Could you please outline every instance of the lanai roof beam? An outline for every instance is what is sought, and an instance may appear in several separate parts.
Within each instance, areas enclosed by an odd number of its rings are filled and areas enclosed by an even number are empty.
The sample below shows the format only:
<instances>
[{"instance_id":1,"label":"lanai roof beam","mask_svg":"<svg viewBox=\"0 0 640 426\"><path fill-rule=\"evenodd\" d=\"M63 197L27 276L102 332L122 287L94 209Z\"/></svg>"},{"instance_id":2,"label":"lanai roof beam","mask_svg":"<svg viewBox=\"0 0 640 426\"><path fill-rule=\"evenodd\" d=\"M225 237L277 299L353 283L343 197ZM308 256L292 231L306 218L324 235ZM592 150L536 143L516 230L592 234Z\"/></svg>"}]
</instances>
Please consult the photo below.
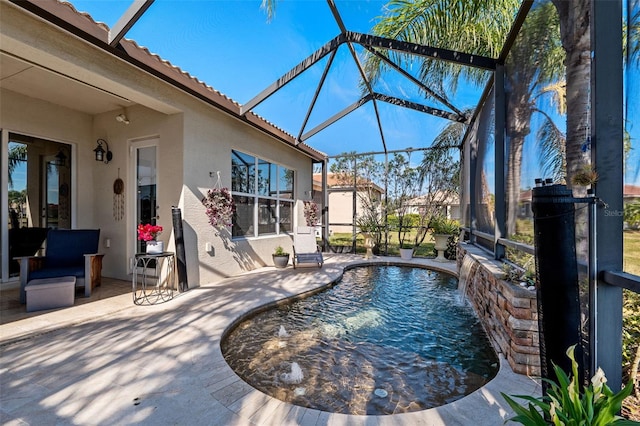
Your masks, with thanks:
<instances>
[{"instance_id":1,"label":"lanai roof beam","mask_svg":"<svg viewBox=\"0 0 640 426\"><path fill-rule=\"evenodd\" d=\"M155 0L134 0L130 6L119 19L109 32L108 39L109 46L116 47L122 39L131 28L147 10Z\"/></svg>"},{"instance_id":2,"label":"lanai roof beam","mask_svg":"<svg viewBox=\"0 0 640 426\"><path fill-rule=\"evenodd\" d=\"M347 45L354 61L357 67L361 77L367 89L369 94L373 95L373 90L368 78L352 44L347 41ZM347 30L336 6L334 0L327 0L330 9L342 33L343 34L347 34ZM387 148L383 129L376 101L374 96L373 101L373 107L384 151L386 152Z\"/></svg>"},{"instance_id":3,"label":"lanai roof beam","mask_svg":"<svg viewBox=\"0 0 640 426\"><path fill-rule=\"evenodd\" d=\"M431 47L394 39L390 39L372 35L348 31L346 34L347 39L346 41L360 44L366 46L397 51L404 53L446 61L487 70L494 71L496 66L496 60L492 58L483 56L454 51L447 49Z\"/></svg>"},{"instance_id":4,"label":"lanai roof beam","mask_svg":"<svg viewBox=\"0 0 640 426\"><path fill-rule=\"evenodd\" d=\"M316 102L320 92L324 84L327 74L330 69L334 59L337 51L332 51L324 70L315 92L312 101L309 106L307 113L304 119L295 143L298 144L300 143L302 135L307 124Z\"/></svg>"},{"instance_id":5,"label":"lanai roof beam","mask_svg":"<svg viewBox=\"0 0 640 426\"><path fill-rule=\"evenodd\" d=\"M384 62L420 88L431 96L436 99L456 113L461 116L465 115L457 108L446 99L435 92L423 83L387 57L379 52L373 48L369 46L362 46L371 53L379 58Z\"/></svg>"},{"instance_id":6,"label":"lanai roof beam","mask_svg":"<svg viewBox=\"0 0 640 426\"><path fill-rule=\"evenodd\" d=\"M304 141L326 128L368 102L376 99L388 103L426 113L453 121L460 122L466 122L466 118L447 111L441 110L413 102L374 92L361 97L362 98L326 120L299 138L300 141Z\"/></svg>"},{"instance_id":7,"label":"lanai roof beam","mask_svg":"<svg viewBox=\"0 0 640 426\"><path fill-rule=\"evenodd\" d=\"M270 85L260 93L248 102L241 106L239 114L244 115L288 83L308 69L323 58L328 54L336 50L346 39L344 34L340 34L327 43L282 76L275 82Z\"/></svg>"}]
</instances>

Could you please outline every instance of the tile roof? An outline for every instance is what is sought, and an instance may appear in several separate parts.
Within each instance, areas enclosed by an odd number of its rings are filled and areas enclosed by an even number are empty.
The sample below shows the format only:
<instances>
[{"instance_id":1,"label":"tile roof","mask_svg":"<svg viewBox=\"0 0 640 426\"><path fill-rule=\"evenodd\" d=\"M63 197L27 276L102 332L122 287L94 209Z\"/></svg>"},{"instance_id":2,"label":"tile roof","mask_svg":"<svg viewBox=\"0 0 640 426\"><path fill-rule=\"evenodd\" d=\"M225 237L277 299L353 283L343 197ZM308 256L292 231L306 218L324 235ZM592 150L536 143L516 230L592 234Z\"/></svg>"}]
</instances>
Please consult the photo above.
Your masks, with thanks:
<instances>
[{"instance_id":1,"label":"tile roof","mask_svg":"<svg viewBox=\"0 0 640 426\"><path fill-rule=\"evenodd\" d=\"M123 39L120 44L124 51L111 47L108 42L110 28L104 23L95 21L88 13L80 12L70 3L62 0L25 0L14 3L36 14L45 20L77 35L110 53L116 55L135 66L160 77L164 80L184 91L199 98L284 142L301 150L311 157L320 160L326 158L325 154L302 142L297 144L294 136L262 117L252 112L248 112L243 116L239 113L242 105L178 67L130 39Z\"/></svg>"}]
</instances>

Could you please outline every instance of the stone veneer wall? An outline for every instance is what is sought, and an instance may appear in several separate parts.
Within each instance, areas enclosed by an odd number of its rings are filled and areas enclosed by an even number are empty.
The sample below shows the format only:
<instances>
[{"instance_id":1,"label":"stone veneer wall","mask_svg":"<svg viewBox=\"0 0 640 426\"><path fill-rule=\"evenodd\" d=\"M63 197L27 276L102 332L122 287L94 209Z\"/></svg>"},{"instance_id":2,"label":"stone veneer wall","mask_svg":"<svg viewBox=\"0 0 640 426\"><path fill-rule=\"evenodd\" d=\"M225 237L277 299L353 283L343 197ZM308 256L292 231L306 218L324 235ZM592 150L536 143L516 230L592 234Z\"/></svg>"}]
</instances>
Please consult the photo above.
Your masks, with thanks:
<instances>
[{"instance_id":1,"label":"stone veneer wall","mask_svg":"<svg viewBox=\"0 0 640 426\"><path fill-rule=\"evenodd\" d=\"M464 278L462 274L468 272L465 295L473 306L496 350L502 353L516 373L540 377L540 367L538 321L536 293L504 280L505 274L502 270L501 263L491 258L478 247L464 243L458 245L457 261L458 269L461 273L461 286ZM469 258L464 263L465 271L461 270L465 256Z\"/></svg>"}]
</instances>

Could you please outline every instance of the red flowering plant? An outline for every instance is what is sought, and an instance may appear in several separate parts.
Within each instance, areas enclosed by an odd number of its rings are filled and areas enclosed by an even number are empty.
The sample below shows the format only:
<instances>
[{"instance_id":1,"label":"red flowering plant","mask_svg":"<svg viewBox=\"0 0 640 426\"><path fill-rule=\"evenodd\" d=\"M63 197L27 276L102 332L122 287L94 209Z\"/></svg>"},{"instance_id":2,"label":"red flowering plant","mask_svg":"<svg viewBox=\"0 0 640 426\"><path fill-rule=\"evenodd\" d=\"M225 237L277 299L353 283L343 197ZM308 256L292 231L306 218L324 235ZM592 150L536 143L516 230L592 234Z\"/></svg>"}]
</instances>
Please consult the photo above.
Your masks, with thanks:
<instances>
[{"instance_id":1,"label":"red flowering plant","mask_svg":"<svg viewBox=\"0 0 640 426\"><path fill-rule=\"evenodd\" d=\"M137 229L138 235L138 240L145 241L152 241L156 240L157 236L163 231L163 227L158 225L146 224L140 224Z\"/></svg>"},{"instance_id":2,"label":"red flowering plant","mask_svg":"<svg viewBox=\"0 0 640 426\"><path fill-rule=\"evenodd\" d=\"M235 209L234 202L228 188L214 188L208 191L206 196L201 200L206 209L206 213L209 219L209 223L214 227L220 227L231 226Z\"/></svg>"}]
</instances>

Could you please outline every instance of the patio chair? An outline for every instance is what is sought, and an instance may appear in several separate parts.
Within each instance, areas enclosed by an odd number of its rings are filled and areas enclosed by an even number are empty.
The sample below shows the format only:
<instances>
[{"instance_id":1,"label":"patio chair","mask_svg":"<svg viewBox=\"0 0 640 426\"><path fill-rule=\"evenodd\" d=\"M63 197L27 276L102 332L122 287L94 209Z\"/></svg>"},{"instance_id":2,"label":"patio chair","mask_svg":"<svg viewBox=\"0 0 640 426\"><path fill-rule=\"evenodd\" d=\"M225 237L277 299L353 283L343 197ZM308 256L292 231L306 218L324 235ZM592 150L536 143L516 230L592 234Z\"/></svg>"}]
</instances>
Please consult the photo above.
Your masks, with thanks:
<instances>
[{"instance_id":1,"label":"patio chair","mask_svg":"<svg viewBox=\"0 0 640 426\"><path fill-rule=\"evenodd\" d=\"M310 263L316 264L320 269L323 264L323 256L316 242L315 230L314 227L303 226L301 227L297 227L294 234L293 255L293 264L294 270L298 264Z\"/></svg>"},{"instance_id":2,"label":"patio chair","mask_svg":"<svg viewBox=\"0 0 640 426\"><path fill-rule=\"evenodd\" d=\"M47 234L45 256L25 256L16 258L20 263L20 303L26 303L26 293L25 288L30 280L63 277L75 276L76 280L76 287L84 287L85 297L89 297L93 288L100 285L103 254L98 253L100 229L65 230L59 229L51 229Z\"/></svg>"}]
</instances>

